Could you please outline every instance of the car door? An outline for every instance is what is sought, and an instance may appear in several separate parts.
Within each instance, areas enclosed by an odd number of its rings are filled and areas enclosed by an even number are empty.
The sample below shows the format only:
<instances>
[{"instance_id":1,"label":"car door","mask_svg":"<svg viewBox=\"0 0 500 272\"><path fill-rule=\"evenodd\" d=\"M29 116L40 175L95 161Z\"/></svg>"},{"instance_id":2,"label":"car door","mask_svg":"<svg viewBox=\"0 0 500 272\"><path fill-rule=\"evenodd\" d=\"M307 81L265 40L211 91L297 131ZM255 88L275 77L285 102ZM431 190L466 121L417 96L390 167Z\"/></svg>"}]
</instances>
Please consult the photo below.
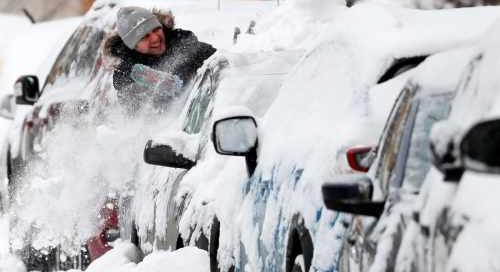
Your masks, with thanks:
<instances>
[{"instance_id":1,"label":"car door","mask_svg":"<svg viewBox=\"0 0 500 272\"><path fill-rule=\"evenodd\" d=\"M401 178L401 171L397 171L398 167L398 152L406 132L408 130L406 121L412 112L412 100L416 88L413 86L408 86L402 91L393 108L379 143L378 157L374 164L375 169L370 171L376 175L373 184L375 192L378 192L379 198L385 198L389 190L389 184ZM344 244L343 253L341 260L341 267L346 271L366 271L373 261L374 256L376 252L376 242L372 238L372 233L377 223L377 219L361 216L354 216L350 228L350 232Z\"/></svg>"},{"instance_id":2,"label":"car door","mask_svg":"<svg viewBox=\"0 0 500 272\"><path fill-rule=\"evenodd\" d=\"M152 228L146 231L143 230L138 233L147 233L140 240L141 247L146 254L152 250L142 245L153 244L158 248L163 249L176 248L183 247L185 243L189 241L191 237L181 237L178 230L178 224L181 217L191 198L192 191L188 190L184 190L183 195L177 196L182 183L183 178L189 169L182 171L177 170L174 168L168 168L168 177L166 181L162 182L163 186L155 193L154 197L155 223ZM208 65L206 69L201 71L198 76L194 80L193 91L187 103L187 107L181 118L183 135L179 140L184 142L187 145L198 145L193 148L197 151L193 162L197 162L203 159L206 145L209 139L209 132L210 128L208 120L210 120L213 107L213 101L219 81L221 70L225 68L227 63L224 59L219 59ZM209 243L201 236L199 243L203 243L198 247L207 249ZM141 228L143 224L138 221L137 228ZM166 211L163 214L159 211ZM170 143L160 143L168 145Z\"/></svg>"},{"instance_id":3,"label":"car door","mask_svg":"<svg viewBox=\"0 0 500 272\"><path fill-rule=\"evenodd\" d=\"M396 258L403 233L411 212L411 205L431 165L430 159L429 138L431 128L434 123L447 117L450 110L450 102L454 96L450 93L443 93L427 94L415 85L409 85L403 92L381 139L380 145L381 149L374 170L374 185L379 191L382 198L385 202L385 210L379 219L369 219L356 216L353 224L354 236L351 240L355 242L358 258L359 270L364 271L373 264L381 271L393 271ZM382 242L387 250L377 252L377 248Z\"/></svg>"}]
</instances>

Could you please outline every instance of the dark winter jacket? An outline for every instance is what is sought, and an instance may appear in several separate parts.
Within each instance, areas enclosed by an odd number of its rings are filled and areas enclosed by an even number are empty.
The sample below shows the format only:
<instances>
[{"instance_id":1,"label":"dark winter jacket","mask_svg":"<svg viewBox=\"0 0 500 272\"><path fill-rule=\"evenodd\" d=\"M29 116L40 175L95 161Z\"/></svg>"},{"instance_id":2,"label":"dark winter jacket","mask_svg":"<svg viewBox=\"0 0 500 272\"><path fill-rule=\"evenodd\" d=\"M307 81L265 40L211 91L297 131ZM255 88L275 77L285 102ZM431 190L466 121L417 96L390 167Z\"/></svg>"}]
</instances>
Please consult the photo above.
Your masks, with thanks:
<instances>
[{"instance_id":1,"label":"dark winter jacket","mask_svg":"<svg viewBox=\"0 0 500 272\"><path fill-rule=\"evenodd\" d=\"M167 48L164 54L160 56L154 56L142 54L134 50L129 49L123 42L119 36L114 36L109 38L105 46L108 53L121 59L120 64L115 68L113 76L113 84L116 90L120 104L125 105L129 112L134 112L141 108L149 92L142 87L137 85L130 76L132 68L135 64L142 64L157 70L170 73L177 76L186 84L194 75L197 69L202 66L203 62L213 54L216 50L209 44L198 41L197 37L190 31L179 29L169 29L164 26L165 37Z\"/></svg>"}]
</instances>

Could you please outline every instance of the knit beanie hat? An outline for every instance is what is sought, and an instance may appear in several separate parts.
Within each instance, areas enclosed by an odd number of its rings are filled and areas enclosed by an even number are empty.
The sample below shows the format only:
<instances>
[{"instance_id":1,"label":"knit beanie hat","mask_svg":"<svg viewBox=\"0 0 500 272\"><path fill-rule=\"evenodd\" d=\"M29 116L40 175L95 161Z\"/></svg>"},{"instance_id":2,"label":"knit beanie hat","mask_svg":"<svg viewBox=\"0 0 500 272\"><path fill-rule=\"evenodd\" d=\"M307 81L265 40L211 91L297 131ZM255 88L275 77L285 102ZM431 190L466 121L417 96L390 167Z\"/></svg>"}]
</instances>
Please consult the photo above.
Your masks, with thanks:
<instances>
[{"instance_id":1,"label":"knit beanie hat","mask_svg":"<svg viewBox=\"0 0 500 272\"><path fill-rule=\"evenodd\" d=\"M161 24L154 14L150 11L144 8L138 7L123 7L118 11L117 18L117 25L118 33L120 37L128 48L134 49L138 42L142 39L149 33L153 30L161 26Z\"/></svg>"}]
</instances>

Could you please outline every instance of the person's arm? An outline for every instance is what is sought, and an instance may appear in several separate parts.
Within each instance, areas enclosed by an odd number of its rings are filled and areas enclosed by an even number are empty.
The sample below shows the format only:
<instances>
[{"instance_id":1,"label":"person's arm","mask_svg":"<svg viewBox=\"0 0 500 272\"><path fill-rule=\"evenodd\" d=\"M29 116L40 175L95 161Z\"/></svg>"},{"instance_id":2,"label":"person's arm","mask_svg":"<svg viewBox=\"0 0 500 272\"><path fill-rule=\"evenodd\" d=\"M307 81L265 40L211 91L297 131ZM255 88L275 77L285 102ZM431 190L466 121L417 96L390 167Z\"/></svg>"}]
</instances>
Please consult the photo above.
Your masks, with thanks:
<instances>
[{"instance_id":1,"label":"person's arm","mask_svg":"<svg viewBox=\"0 0 500 272\"><path fill-rule=\"evenodd\" d=\"M197 37L193 32L185 30L177 29L176 28L175 33L177 39L182 42L187 49L185 52L186 56L186 65L181 66L174 72L185 82L189 81L196 72L196 70L202 66L204 61L210 57L211 55L215 53L216 49L211 46L210 44L198 41Z\"/></svg>"},{"instance_id":2,"label":"person's arm","mask_svg":"<svg viewBox=\"0 0 500 272\"><path fill-rule=\"evenodd\" d=\"M129 113L134 113L139 109L142 102L145 98L145 90L134 81L130 76L132 66L127 63L121 63L115 70L113 74L113 85L117 92L117 99L120 105L125 107Z\"/></svg>"},{"instance_id":3,"label":"person's arm","mask_svg":"<svg viewBox=\"0 0 500 272\"><path fill-rule=\"evenodd\" d=\"M127 63L123 62L114 70L113 77L113 85L115 89L119 92L124 91L122 90L128 89L129 86L134 83L134 82L130 76L131 68L132 70L132 65L128 65Z\"/></svg>"},{"instance_id":4,"label":"person's arm","mask_svg":"<svg viewBox=\"0 0 500 272\"><path fill-rule=\"evenodd\" d=\"M207 59L216 52L216 49L211 45L207 43L201 42L199 42L199 47L198 54L197 58L201 60L201 62L202 62Z\"/></svg>"}]
</instances>

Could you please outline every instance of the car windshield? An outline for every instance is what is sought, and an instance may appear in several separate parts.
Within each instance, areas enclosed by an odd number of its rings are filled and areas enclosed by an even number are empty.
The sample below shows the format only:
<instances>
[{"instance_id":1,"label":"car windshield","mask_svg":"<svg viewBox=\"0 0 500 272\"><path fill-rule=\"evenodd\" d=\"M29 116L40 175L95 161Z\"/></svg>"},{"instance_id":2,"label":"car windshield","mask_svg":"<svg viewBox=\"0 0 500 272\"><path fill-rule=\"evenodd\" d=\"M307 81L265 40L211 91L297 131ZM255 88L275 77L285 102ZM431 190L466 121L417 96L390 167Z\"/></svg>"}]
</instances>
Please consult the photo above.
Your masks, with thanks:
<instances>
[{"instance_id":1,"label":"car windshield","mask_svg":"<svg viewBox=\"0 0 500 272\"><path fill-rule=\"evenodd\" d=\"M43 91L47 91L51 89L66 85L70 78L80 78L82 83L87 83L91 80L92 70L99 69L96 65L99 49L104 38L105 34L103 30L89 25L83 25L78 28L68 41L59 55L47 77Z\"/></svg>"},{"instance_id":2,"label":"car windshield","mask_svg":"<svg viewBox=\"0 0 500 272\"><path fill-rule=\"evenodd\" d=\"M419 98L418 109L411 137L405 169L405 179L403 186L405 189L418 191L431 165L431 157L429 145L430 131L432 127L435 123L444 119L449 115L451 104L452 94L443 94L427 96Z\"/></svg>"}]
</instances>

